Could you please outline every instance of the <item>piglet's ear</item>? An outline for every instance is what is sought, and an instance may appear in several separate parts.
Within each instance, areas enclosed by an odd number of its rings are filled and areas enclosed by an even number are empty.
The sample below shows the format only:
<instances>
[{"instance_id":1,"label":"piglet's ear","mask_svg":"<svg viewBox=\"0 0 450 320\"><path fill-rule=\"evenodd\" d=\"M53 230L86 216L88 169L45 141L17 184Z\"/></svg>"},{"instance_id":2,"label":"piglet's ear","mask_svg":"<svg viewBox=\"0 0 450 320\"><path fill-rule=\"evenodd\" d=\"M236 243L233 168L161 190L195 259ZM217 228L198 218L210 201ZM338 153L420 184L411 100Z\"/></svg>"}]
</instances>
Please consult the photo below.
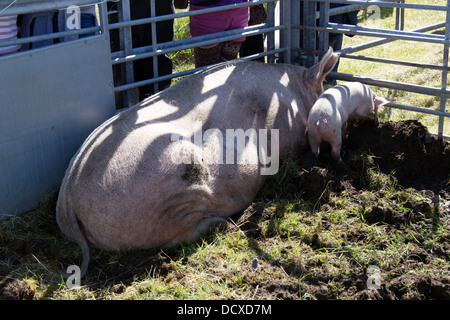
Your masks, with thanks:
<instances>
[{"instance_id":1,"label":"piglet's ear","mask_svg":"<svg viewBox=\"0 0 450 320\"><path fill-rule=\"evenodd\" d=\"M374 106L378 108L379 107L391 102L391 101L385 98L380 97L376 96L374 98Z\"/></svg>"},{"instance_id":2,"label":"piglet's ear","mask_svg":"<svg viewBox=\"0 0 450 320\"><path fill-rule=\"evenodd\" d=\"M385 98L379 97L374 93L372 91L373 103L374 107L374 111L375 115L377 115L378 109L379 107L391 102L394 102Z\"/></svg>"}]
</instances>

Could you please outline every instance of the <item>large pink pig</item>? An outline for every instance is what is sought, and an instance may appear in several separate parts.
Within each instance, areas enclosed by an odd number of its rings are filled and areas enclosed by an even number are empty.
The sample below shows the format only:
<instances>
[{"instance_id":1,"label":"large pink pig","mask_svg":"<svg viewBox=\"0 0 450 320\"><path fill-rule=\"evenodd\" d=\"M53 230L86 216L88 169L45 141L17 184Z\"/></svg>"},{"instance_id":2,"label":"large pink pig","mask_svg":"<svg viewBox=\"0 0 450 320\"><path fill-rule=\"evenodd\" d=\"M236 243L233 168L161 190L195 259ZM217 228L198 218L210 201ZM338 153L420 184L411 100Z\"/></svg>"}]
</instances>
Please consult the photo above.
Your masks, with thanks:
<instances>
[{"instance_id":1,"label":"large pink pig","mask_svg":"<svg viewBox=\"0 0 450 320\"><path fill-rule=\"evenodd\" d=\"M267 176L277 171L278 157L293 151L305 135L308 112L322 91L322 81L335 65L338 56L330 49L318 64L308 69L292 65L249 62L230 63L212 67L188 77L178 83L105 122L90 135L73 158L61 186L57 206L57 221L63 233L78 244L83 251L82 276L86 272L89 261L89 242L101 249L167 247L194 240L215 226L225 224L228 217L245 209L252 201L262 186ZM237 149L238 159L234 157L233 149Z\"/></svg>"}]
</instances>

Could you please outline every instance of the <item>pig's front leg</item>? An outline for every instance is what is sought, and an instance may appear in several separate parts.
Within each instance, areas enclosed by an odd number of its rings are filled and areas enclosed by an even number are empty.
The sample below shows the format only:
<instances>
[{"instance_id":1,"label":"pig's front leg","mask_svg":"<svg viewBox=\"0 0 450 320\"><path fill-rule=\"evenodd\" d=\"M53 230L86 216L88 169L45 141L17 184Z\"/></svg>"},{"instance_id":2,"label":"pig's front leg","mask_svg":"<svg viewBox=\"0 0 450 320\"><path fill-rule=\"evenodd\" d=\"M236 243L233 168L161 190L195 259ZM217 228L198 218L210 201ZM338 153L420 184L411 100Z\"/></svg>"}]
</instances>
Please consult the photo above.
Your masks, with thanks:
<instances>
[{"instance_id":1,"label":"pig's front leg","mask_svg":"<svg viewBox=\"0 0 450 320\"><path fill-rule=\"evenodd\" d=\"M340 154L341 152L341 144L343 144L339 141L340 142L335 142L331 144L332 148L332 156L334 160L338 163L344 162L343 161Z\"/></svg>"},{"instance_id":2,"label":"pig's front leg","mask_svg":"<svg viewBox=\"0 0 450 320\"><path fill-rule=\"evenodd\" d=\"M308 135L309 144L312 152L315 156L317 158L318 158L320 150L320 147L321 139L317 137L317 134L313 134L311 131Z\"/></svg>"},{"instance_id":3,"label":"pig's front leg","mask_svg":"<svg viewBox=\"0 0 450 320\"><path fill-rule=\"evenodd\" d=\"M336 131L333 136L331 136L328 140L331 146L331 152L333 160L337 163L339 163L343 162L343 161L340 154L341 152L342 140L343 132L345 125L345 123L341 128L341 130L336 130Z\"/></svg>"}]
</instances>

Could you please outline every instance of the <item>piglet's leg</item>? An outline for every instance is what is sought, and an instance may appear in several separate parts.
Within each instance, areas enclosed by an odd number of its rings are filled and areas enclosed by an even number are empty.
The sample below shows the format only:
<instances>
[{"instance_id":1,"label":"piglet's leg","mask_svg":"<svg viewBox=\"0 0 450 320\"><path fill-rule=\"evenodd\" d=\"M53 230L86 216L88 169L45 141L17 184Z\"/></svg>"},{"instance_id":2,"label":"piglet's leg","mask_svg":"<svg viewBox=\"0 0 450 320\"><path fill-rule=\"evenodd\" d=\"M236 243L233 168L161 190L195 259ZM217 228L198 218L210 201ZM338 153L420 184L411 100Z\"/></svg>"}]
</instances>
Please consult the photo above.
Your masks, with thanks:
<instances>
[{"instance_id":1,"label":"piglet's leg","mask_svg":"<svg viewBox=\"0 0 450 320\"><path fill-rule=\"evenodd\" d=\"M320 148L320 140L315 138L313 135L308 135L309 143L312 153L317 157L319 156Z\"/></svg>"},{"instance_id":2,"label":"piglet's leg","mask_svg":"<svg viewBox=\"0 0 450 320\"><path fill-rule=\"evenodd\" d=\"M342 162L342 159L340 153L341 153L341 149L342 141L340 133L337 138L336 136L336 139L332 139L335 141L330 142L332 149L331 151L333 159L338 163Z\"/></svg>"},{"instance_id":3,"label":"piglet's leg","mask_svg":"<svg viewBox=\"0 0 450 320\"><path fill-rule=\"evenodd\" d=\"M332 156L334 160L338 163L343 162L343 161L340 155L340 145L338 146L332 146Z\"/></svg>"}]
</instances>

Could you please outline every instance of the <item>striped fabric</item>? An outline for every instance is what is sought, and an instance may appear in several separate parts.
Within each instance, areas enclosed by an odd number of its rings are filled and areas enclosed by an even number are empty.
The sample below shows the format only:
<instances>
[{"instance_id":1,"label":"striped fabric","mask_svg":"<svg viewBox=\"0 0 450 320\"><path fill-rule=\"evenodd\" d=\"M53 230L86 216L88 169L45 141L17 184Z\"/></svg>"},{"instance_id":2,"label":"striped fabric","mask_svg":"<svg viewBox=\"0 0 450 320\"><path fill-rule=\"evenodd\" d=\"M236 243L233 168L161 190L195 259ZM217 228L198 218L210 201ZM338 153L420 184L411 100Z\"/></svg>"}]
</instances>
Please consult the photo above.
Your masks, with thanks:
<instances>
[{"instance_id":1,"label":"striped fabric","mask_svg":"<svg viewBox=\"0 0 450 320\"><path fill-rule=\"evenodd\" d=\"M0 17L0 42L5 41L7 41L17 39L17 27L16 20L17 22L17 17L16 15L14 16L4 16ZM20 45L15 45L3 47L0 47L0 55L3 54L10 53L16 51L20 49L21 45L19 44Z\"/></svg>"}]
</instances>

